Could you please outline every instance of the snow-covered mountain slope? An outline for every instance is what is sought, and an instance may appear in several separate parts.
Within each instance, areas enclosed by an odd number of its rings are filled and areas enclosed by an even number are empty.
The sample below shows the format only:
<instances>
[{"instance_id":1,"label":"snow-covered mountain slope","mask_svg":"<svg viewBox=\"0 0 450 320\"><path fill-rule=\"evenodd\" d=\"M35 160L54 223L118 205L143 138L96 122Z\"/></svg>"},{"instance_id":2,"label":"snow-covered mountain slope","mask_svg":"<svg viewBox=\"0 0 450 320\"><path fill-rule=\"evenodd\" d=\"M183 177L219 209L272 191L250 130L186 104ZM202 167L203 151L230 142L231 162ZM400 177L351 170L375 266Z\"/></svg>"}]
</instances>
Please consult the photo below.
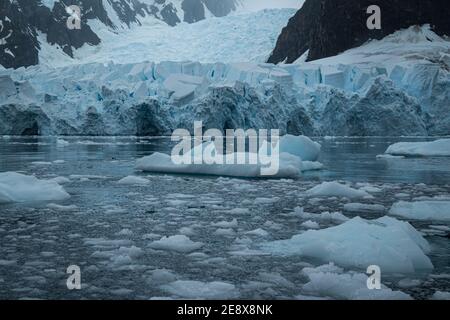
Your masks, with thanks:
<instances>
[{"instance_id":1,"label":"snow-covered mountain slope","mask_svg":"<svg viewBox=\"0 0 450 320\"><path fill-rule=\"evenodd\" d=\"M91 135L169 135L175 128L186 128L192 130L194 121L201 120L206 128L278 128L284 133L315 135L382 136L417 135L450 135L450 42L435 35L426 27L402 30L380 41L375 41L332 58L319 61L277 66L263 63L242 63L154 62L119 64L94 63L54 68L35 66L25 69L0 71L0 134Z\"/></svg>"},{"instance_id":2,"label":"snow-covered mountain slope","mask_svg":"<svg viewBox=\"0 0 450 320\"><path fill-rule=\"evenodd\" d=\"M239 9L237 0L64 0L2 0L0 4L0 65L8 68L34 65L39 63L39 52L42 48L52 45L72 58L76 49L86 45L98 45L103 40L96 32L105 28L118 33L140 25L148 20L157 20L162 21L168 25L174 26L182 22L192 23L214 16L220 17L225 16ZM81 29L68 29L67 24L69 16L66 6L76 5L80 8L81 20ZM90 24L96 27L91 29Z\"/></svg>"},{"instance_id":3,"label":"snow-covered mountain slope","mask_svg":"<svg viewBox=\"0 0 450 320\"><path fill-rule=\"evenodd\" d=\"M246 61L265 62L273 49L278 35L291 16L295 13L295 9L274 9L229 16L221 18L210 18L193 24L181 23L174 27L169 26L163 22L153 19L147 20L140 26L134 26L127 30L117 33L97 22L88 23L91 27L102 40L100 44L96 46L85 45L74 52L74 59L52 46L45 45L45 41L41 41L40 62L52 66L60 66L94 62L105 63L111 61L118 63L130 63L146 61L158 62L163 61L179 61L220 62L241 62ZM43 37L37 37L40 41Z\"/></svg>"}]
</instances>

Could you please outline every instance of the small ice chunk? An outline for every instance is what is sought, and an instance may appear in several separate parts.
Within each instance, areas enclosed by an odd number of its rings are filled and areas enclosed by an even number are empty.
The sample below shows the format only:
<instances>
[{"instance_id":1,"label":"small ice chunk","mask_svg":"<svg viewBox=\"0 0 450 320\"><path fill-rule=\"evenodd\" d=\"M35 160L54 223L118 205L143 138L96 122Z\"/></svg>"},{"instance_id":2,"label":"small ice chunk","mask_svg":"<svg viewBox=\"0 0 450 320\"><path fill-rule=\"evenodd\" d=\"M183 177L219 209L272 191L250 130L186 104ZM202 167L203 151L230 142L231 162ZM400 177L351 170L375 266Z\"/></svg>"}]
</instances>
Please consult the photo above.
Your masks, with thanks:
<instances>
[{"instance_id":1,"label":"small ice chunk","mask_svg":"<svg viewBox=\"0 0 450 320\"><path fill-rule=\"evenodd\" d=\"M71 182L71 180L65 177L59 176L60 177L56 177L48 180L53 181L59 184L66 184Z\"/></svg>"},{"instance_id":2,"label":"small ice chunk","mask_svg":"<svg viewBox=\"0 0 450 320\"><path fill-rule=\"evenodd\" d=\"M233 219L233 220L229 222L227 221L223 221L216 223L215 223L211 226L222 228L236 228L238 226L238 222L237 219Z\"/></svg>"},{"instance_id":3,"label":"small ice chunk","mask_svg":"<svg viewBox=\"0 0 450 320\"><path fill-rule=\"evenodd\" d=\"M396 156L388 154L383 154L381 155L377 155L376 158L379 159L387 160L398 159L403 159L406 157L402 156Z\"/></svg>"},{"instance_id":4,"label":"small ice chunk","mask_svg":"<svg viewBox=\"0 0 450 320\"><path fill-rule=\"evenodd\" d=\"M48 204L47 207L56 211L59 211L66 212L78 210L78 207L75 205L71 205L67 206L50 203L52 204Z\"/></svg>"},{"instance_id":5,"label":"small ice chunk","mask_svg":"<svg viewBox=\"0 0 450 320\"><path fill-rule=\"evenodd\" d=\"M120 231L116 233L116 235L123 236L129 236L133 234L133 230L132 232L130 229L125 228Z\"/></svg>"},{"instance_id":6,"label":"small ice chunk","mask_svg":"<svg viewBox=\"0 0 450 320\"><path fill-rule=\"evenodd\" d=\"M268 232L260 228L250 231L246 232L247 235L251 235L261 237L266 237L270 234Z\"/></svg>"},{"instance_id":7,"label":"small ice chunk","mask_svg":"<svg viewBox=\"0 0 450 320\"><path fill-rule=\"evenodd\" d=\"M69 145L69 142L63 139L57 139L56 143L58 147L64 147Z\"/></svg>"},{"instance_id":8,"label":"small ice chunk","mask_svg":"<svg viewBox=\"0 0 450 320\"><path fill-rule=\"evenodd\" d=\"M319 143L312 141L309 137L303 136L286 135L280 138L280 153L288 153L298 157L303 161L317 161L321 151L321 146Z\"/></svg>"},{"instance_id":9,"label":"small ice chunk","mask_svg":"<svg viewBox=\"0 0 450 320\"><path fill-rule=\"evenodd\" d=\"M381 212L385 211L386 208L382 205L372 204L352 203L348 203L344 205L344 210L351 212Z\"/></svg>"},{"instance_id":10,"label":"small ice chunk","mask_svg":"<svg viewBox=\"0 0 450 320\"><path fill-rule=\"evenodd\" d=\"M308 196L317 197L344 197L352 199L355 198L360 198L371 197L371 195L364 191L355 189L340 183L336 182L323 182L323 183L305 192Z\"/></svg>"},{"instance_id":11,"label":"small ice chunk","mask_svg":"<svg viewBox=\"0 0 450 320\"><path fill-rule=\"evenodd\" d=\"M150 182L149 180L141 177L133 176L128 176L118 181L118 184L129 185L142 185L149 184Z\"/></svg>"},{"instance_id":12,"label":"small ice chunk","mask_svg":"<svg viewBox=\"0 0 450 320\"><path fill-rule=\"evenodd\" d=\"M309 229L319 229L320 227L318 223L310 220L307 221L302 223L301 226L306 228Z\"/></svg>"},{"instance_id":13,"label":"small ice chunk","mask_svg":"<svg viewBox=\"0 0 450 320\"><path fill-rule=\"evenodd\" d=\"M304 211L304 209L300 207L296 207L294 211L294 215L301 217L299 218L307 219L322 221L329 221L344 222L350 220L340 212L323 212L319 214L309 213Z\"/></svg>"},{"instance_id":14,"label":"small ice chunk","mask_svg":"<svg viewBox=\"0 0 450 320\"><path fill-rule=\"evenodd\" d=\"M152 242L150 245L151 248L159 250L163 250L174 251L182 253L188 253L196 250L202 247L204 243L198 242L194 242L188 237L184 235L174 235L176 236L164 237L157 241Z\"/></svg>"},{"instance_id":15,"label":"small ice chunk","mask_svg":"<svg viewBox=\"0 0 450 320\"><path fill-rule=\"evenodd\" d=\"M161 284L168 283L176 281L177 277L172 271L165 269L155 269L157 270L153 270L150 272L150 276L148 280L151 284Z\"/></svg>"},{"instance_id":16,"label":"small ice chunk","mask_svg":"<svg viewBox=\"0 0 450 320\"><path fill-rule=\"evenodd\" d=\"M190 236L195 235L196 233L192 227L183 227L181 228L180 228L179 232L181 232L179 233L183 235Z\"/></svg>"},{"instance_id":17,"label":"small ice chunk","mask_svg":"<svg viewBox=\"0 0 450 320\"><path fill-rule=\"evenodd\" d=\"M212 300L223 299L235 299L239 297L239 293L235 286L231 284L217 281L213 282L189 281L183 281L179 280L162 286L161 288L166 291L174 295L182 298L191 299L208 299Z\"/></svg>"},{"instance_id":18,"label":"small ice chunk","mask_svg":"<svg viewBox=\"0 0 450 320\"><path fill-rule=\"evenodd\" d=\"M37 166L47 166L52 165L52 162L44 161L35 161L31 163L32 165Z\"/></svg>"}]
</instances>

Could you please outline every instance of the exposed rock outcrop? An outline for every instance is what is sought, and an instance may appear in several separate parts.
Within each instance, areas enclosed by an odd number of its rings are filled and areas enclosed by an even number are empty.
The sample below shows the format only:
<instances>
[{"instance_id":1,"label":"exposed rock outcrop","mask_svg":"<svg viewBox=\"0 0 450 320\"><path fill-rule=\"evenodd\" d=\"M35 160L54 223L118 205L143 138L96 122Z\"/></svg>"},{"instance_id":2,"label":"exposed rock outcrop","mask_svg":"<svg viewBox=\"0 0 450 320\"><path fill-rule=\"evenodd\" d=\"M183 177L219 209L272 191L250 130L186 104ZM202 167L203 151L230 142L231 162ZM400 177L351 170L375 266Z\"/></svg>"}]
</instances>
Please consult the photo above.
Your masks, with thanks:
<instances>
[{"instance_id":1,"label":"exposed rock outcrop","mask_svg":"<svg viewBox=\"0 0 450 320\"><path fill-rule=\"evenodd\" d=\"M430 24L435 32L440 35L450 35L450 6L447 0L318 0L306 0L303 6L289 22L280 35L276 46L268 62L277 63L284 61L291 63L295 61L309 49L308 57L309 61L336 55L348 49L360 46L370 39L380 39L398 30L414 25ZM381 30L370 30L367 26L367 20L370 16L367 12L367 8L372 5L378 5L381 10L381 16L382 26Z\"/></svg>"}]
</instances>

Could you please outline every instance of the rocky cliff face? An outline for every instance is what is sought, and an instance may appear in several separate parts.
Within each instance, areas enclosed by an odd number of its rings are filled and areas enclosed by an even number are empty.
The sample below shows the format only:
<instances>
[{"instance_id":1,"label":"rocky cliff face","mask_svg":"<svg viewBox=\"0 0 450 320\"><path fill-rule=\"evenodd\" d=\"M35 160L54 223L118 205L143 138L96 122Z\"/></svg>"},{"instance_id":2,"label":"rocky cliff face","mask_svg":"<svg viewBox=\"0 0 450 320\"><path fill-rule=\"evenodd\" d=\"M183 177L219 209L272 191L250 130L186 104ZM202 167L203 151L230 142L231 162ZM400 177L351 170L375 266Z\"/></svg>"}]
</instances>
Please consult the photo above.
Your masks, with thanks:
<instances>
[{"instance_id":1,"label":"rocky cliff face","mask_svg":"<svg viewBox=\"0 0 450 320\"><path fill-rule=\"evenodd\" d=\"M6 68L15 68L37 64L39 60L40 41L45 41L51 45L58 45L68 56L73 56L73 51L81 47L85 44L98 45L101 41L98 35L90 28L88 21L96 20L108 27L116 30L129 27L133 24L140 24L145 17L151 16L173 26L183 21L190 23L205 19L208 10L214 16L224 16L236 9L236 0L82 0L51 1L47 0L1 0L0 5L0 64ZM81 30L69 30L66 25L69 16L66 11L66 6L75 5L81 7ZM42 38L37 37L42 33Z\"/></svg>"},{"instance_id":2,"label":"rocky cliff face","mask_svg":"<svg viewBox=\"0 0 450 320\"><path fill-rule=\"evenodd\" d=\"M450 4L445 0L314 0L306 0L303 6L291 20L280 36L275 49L269 59L270 63L278 63L284 61L292 63L309 50L308 57L309 61L331 56L338 54L348 49L359 46L371 39L380 39L398 30L414 25L430 24L436 33L443 35L450 35ZM378 5L381 10L381 16L382 26L381 30L369 30L367 26L367 20L370 16L366 9L371 5Z\"/></svg>"}]
</instances>

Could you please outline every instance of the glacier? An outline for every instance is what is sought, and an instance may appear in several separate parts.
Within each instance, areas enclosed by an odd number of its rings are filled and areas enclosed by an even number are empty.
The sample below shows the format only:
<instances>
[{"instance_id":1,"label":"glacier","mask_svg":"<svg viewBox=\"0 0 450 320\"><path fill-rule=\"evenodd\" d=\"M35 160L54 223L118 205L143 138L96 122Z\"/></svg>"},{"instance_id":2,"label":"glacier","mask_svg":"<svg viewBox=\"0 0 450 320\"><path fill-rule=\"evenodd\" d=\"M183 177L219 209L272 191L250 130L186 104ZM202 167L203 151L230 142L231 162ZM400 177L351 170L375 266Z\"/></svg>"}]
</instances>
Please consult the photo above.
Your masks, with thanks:
<instances>
[{"instance_id":1,"label":"glacier","mask_svg":"<svg viewBox=\"0 0 450 320\"><path fill-rule=\"evenodd\" d=\"M116 135L165 136L179 128L191 130L193 121L202 120L205 128L230 129L279 129L282 134L317 136L421 136L450 134L449 100L450 96L450 42L436 35L426 25L399 31L383 40L372 41L359 48L353 49L331 58L310 62L298 62L291 65L254 62L223 62L169 61L122 63L126 52L118 51L117 56L106 56L104 62L87 62L93 57L88 55L85 63L69 64L54 68L44 65L15 69L0 69L0 135ZM270 15L277 19L286 14L285 9L259 12L201 21L210 25L232 21L237 27L252 15ZM132 57L137 49L131 46L127 56ZM260 47L255 47L252 51L261 53ZM194 56L197 49L191 48Z\"/></svg>"}]
</instances>

